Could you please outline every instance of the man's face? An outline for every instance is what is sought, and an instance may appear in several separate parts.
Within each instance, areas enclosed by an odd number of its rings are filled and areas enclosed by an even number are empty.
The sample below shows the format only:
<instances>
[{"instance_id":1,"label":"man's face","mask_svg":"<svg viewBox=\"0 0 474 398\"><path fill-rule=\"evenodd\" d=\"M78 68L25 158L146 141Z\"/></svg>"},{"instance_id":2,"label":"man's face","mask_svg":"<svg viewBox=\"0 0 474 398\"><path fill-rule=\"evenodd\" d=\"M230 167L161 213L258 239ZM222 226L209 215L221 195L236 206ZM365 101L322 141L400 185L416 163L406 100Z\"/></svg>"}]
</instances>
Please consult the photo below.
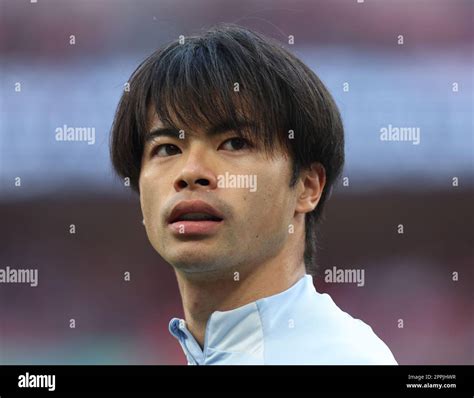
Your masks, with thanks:
<instances>
[{"instance_id":1,"label":"man's face","mask_svg":"<svg viewBox=\"0 0 474 398\"><path fill-rule=\"evenodd\" d=\"M198 277L210 272L230 275L246 267L256 265L278 254L289 237L289 226L292 222L295 211L296 193L289 185L291 169L291 160L281 152L270 157L261 149L251 147L233 131L224 131L219 134L208 135L202 130L196 129L174 137L163 135L156 136L145 144L139 181L141 205L148 237L155 250L168 262L178 270ZM179 220L170 224L170 216L174 207L182 201L189 203L197 200L205 202L217 210L222 217L222 221L207 221ZM165 127L155 114L150 111L149 124L150 131Z\"/></svg>"}]
</instances>

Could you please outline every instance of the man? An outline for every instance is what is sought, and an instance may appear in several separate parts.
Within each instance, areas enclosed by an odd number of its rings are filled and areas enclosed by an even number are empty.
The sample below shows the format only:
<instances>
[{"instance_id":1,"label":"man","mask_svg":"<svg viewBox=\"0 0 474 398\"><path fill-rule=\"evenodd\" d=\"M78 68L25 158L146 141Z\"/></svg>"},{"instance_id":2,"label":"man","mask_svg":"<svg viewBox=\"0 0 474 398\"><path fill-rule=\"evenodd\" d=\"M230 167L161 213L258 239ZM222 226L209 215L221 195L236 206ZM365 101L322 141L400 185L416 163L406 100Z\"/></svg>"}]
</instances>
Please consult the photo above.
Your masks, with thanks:
<instances>
[{"instance_id":1,"label":"man","mask_svg":"<svg viewBox=\"0 0 474 398\"><path fill-rule=\"evenodd\" d=\"M118 174L129 180L139 195L147 235L154 249L174 268L183 302L185 320L172 319L168 328L181 344L189 364L397 364L391 352L367 325L340 310L328 295L316 292L311 276L305 272L314 265L316 226L331 188L341 171L344 160L343 128L338 110L326 88L311 70L279 44L247 29L225 23L197 36L182 38L151 54L134 72L118 106L111 134L111 158Z\"/></svg>"}]
</instances>

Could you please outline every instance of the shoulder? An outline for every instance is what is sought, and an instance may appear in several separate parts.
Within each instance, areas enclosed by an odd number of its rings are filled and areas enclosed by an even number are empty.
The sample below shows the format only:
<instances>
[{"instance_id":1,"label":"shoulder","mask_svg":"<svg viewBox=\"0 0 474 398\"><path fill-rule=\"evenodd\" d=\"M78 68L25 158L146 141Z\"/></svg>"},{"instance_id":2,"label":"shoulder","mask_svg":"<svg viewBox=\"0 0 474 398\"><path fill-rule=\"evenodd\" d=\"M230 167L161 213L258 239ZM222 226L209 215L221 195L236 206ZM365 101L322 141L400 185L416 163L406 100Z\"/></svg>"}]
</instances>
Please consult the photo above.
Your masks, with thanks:
<instances>
[{"instance_id":1,"label":"shoulder","mask_svg":"<svg viewBox=\"0 0 474 398\"><path fill-rule=\"evenodd\" d=\"M263 319L264 343L264 351L265 363L272 364L370 365L397 365L396 360L388 347L375 333L369 325L341 310L328 294L323 294L313 291L309 300L304 300L298 305L289 307L285 310L272 314L272 319ZM270 312L263 315L268 317Z\"/></svg>"}]
</instances>

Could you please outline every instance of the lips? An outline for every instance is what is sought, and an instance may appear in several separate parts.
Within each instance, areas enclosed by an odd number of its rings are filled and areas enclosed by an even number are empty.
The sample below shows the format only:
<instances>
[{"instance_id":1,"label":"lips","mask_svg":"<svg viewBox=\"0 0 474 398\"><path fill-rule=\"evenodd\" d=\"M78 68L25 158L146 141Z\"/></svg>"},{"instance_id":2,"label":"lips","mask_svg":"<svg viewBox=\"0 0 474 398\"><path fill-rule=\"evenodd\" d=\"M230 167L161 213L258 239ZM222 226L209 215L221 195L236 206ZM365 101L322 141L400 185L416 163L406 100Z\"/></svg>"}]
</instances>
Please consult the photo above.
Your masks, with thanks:
<instances>
[{"instance_id":1,"label":"lips","mask_svg":"<svg viewBox=\"0 0 474 398\"><path fill-rule=\"evenodd\" d=\"M213 221L217 222L222 221L224 217L223 217L222 213L207 203L198 199L193 201L183 201L178 203L173 209L168 219L168 223L171 224L180 221L192 222Z\"/></svg>"}]
</instances>

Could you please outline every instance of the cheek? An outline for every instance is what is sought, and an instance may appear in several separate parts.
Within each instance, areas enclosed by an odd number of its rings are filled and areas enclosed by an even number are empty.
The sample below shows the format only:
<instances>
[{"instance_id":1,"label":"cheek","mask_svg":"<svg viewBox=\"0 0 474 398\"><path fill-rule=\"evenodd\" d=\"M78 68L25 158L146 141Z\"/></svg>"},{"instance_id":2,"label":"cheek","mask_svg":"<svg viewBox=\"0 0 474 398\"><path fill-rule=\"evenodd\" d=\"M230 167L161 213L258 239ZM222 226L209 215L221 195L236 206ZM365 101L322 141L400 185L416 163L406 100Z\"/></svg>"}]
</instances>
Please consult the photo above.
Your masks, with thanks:
<instances>
[{"instance_id":1,"label":"cheek","mask_svg":"<svg viewBox=\"0 0 474 398\"><path fill-rule=\"evenodd\" d=\"M141 175L139 180L140 192L140 202L142 211L144 216L149 224L155 221L159 211L160 207L159 198L164 196L159 193L159 187L163 185L158 180L156 175L149 171L144 170Z\"/></svg>"},{"instance_id":2,"label":"cheek","mask_svg":"<svg viewBox=\"0 0 474 398\"><path fill-rule=\"evenodd\" d=\"M289 215L288 202L289 196L288 188L279 181L274 178L270 178L265 181L261 177L256 192L246 192L243 203L248 213L248 217L243 221L255 231L262 231L264 235L270 232L274 233L282 228L286 228L288 221L287 212Z\"/></svg>"},{"instance_id":3,"label":"cheek","mask_svg":"<svg viewBox=\"0 0 474 398\"><path fill-rule=\"evenodd\" d=\"M264 170L267 172L261 175L258 187L258 193L261 204L261 213L265 214L265 218L269 224L278 227L283 223L287 223L289 219L288 217L293 214L291 207L292 197L292 192L289 186L289 180L290 176L288 171L289 165L283 161L279 161Z\"/></svg>"}]
</instances>

